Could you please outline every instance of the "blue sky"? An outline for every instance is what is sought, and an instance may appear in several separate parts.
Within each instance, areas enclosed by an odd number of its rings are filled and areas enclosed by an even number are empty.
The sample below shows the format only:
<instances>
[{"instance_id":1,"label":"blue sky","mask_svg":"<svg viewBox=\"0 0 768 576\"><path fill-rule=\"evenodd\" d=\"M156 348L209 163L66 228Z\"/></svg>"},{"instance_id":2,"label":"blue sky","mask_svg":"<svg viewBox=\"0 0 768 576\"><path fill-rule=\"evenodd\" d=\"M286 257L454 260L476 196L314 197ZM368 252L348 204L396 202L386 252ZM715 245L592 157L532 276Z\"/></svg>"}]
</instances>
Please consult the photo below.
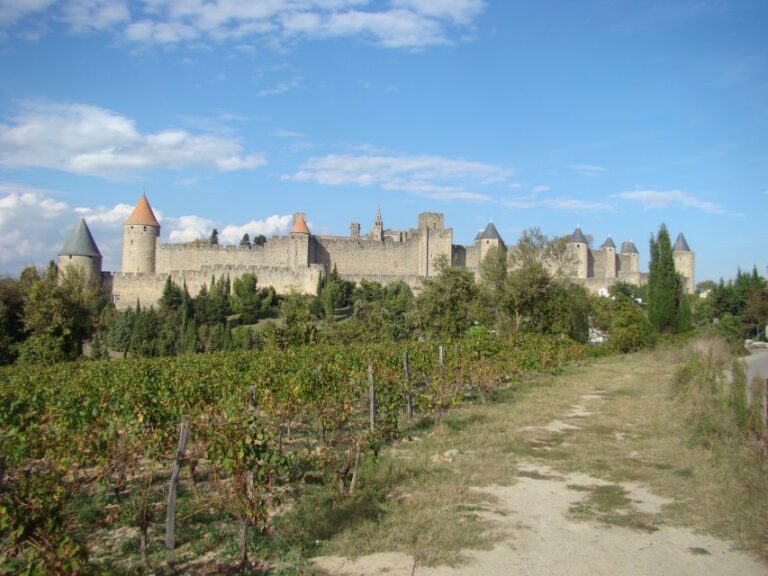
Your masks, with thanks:
<instances>
[{"instance_id":1,"label":"blue sky","mask_svg":"<svg viewBox=\"0 0 768 576\"><path fill-rule=\"evenodd\" d=\"M421 211L443 211L457 243L467 244L491 218L508 243L514 243L523 229L535 226L552 235L568 234L578 225L599 244L607 237L634 241L647 268L648 239L663 221L674 235L682 230L697 256L697 280L733 276L737 267L767 269L768 249L768 4L764 1L664 1L524 2L481 0L0 0L0 273L16 274L25 264L44 264L56 255L79 215L85 215L105 257L105 268L119 270L121 226L141 192L146 192L162 223L162 238L179 241L207 235L215 225L224 241L237 242L243 233L284 233L294 211L305 211L314 233L347 234L351 220L370 228L379 205L387 228L410 228Z\"/></svg>"}]
</instances>

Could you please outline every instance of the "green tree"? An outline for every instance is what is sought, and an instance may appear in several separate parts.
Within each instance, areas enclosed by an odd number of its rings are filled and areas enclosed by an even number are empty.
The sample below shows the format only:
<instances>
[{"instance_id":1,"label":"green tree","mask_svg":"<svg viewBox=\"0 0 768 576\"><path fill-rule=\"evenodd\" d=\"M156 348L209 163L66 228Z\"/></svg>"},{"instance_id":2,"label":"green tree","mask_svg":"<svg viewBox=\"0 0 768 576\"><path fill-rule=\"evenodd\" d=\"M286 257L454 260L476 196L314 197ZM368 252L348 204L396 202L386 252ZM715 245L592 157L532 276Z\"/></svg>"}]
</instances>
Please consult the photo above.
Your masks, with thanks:
<instances>
[{"instance_id":1,"label":"green tree","mask_svg":"<svg viewBox=\"0 0 768 576\"><path fill-rule=\"evenodd\" d=\"M53 267L49 267L44 278L34 281L25 297L23 319L26 331L33 337L32 342L21 344L20 355L24 356L24 361L31 361L41 355L41 346L54 346L58 349L42 355L51 358L75 359L82 354L82 344L91 334L96 313L95 304L99 297L98 290L95 285L88 282L80 270L70 267L61 274ZM23 352L24 347L30 348Z\"/></svg>"},{"instance_id":2,"label":"green tree","mask_svg":"<svg viewBox=\"0 0 768 576\"><path fill-rule=\"evenodd\" d=\"M299 345L308 343L311 337L312 331L312 315L309 303L309 298L297 292L293 291L284 297L280 309L280 315L284 322L285 340L288 345Z\"/></svg>"},{"instance_id":3,"label":"green tree","mask_svg":"<svg viewBox=\"0 0 768 576\"><path fill-rule=\"evenodd\" d=\"M477 305L478 289L471 271L464 268L452 267L445 256L440 256L434 261L439 274L437 278L424 280L424 289L416 301L416 308L419 325L424 332L436 337L449 338L459 337L469 329L477 315Z\"/></svg>"},{"instance_id":4,"label":"green tree","mask_svg":"<svg viewBox=\"0 0 768 576\"><path fill-rule=\"evenodd\" d=\"M209 237L209 244L214 245L218 245L219 241L218 232L216 228L213 228L213 229Z\"/></svg>"},{"instance_id":5,"label":"green tree","mask_svg":"<svg viewBox=\"0 0 768 576\"><path fill-rule=\"evenodd\" d=\"M240 241L240 246L245 246L250 247L251 245L250 237L248 233L246 231Z\"/></svg>"},{"instance_id":6,"label":"green tree","mask_svg":"<svg viewBox=\"0 0 768 576\"><path fill-rule=\"evenodd\" d=\"M166 279L161 297L159 306L161 315L167 315L178 311L183 303L183 292L181 288L173 282L169 274Z\"/></svg>"},{"instance_id":7,"label":"green tree","mask_svg":"<svg viewBox=\"0 0 768 576\"><path fill-rule=\"evenodd\" d=\"M17 355L17 345L26 338L23 320L24 308L24 298L21 281L9 277L0 279L0 365L13 363Z\"/></svg>"},{"instance_id":8,"label":"green tree","mask_svg":"<svg viewBox=\"0 0 768 576\"><path fill-rule=\"evenodd\" d=\"M485 257L480 263L479 276L480 298L483 306L493 323L499 326L505 322L507 305L506 298L506 287L508 275L507 252L495 246L490 248Z\"/></svg>"},{"instance_id":9,"label":"green tree","mask_svg":"<svg viewBox=\"0 0 768 576\"><path fill-rule=\"evenodd\" d=\"M683 301L683 281L675 269L670 239L666 226L662 224L656 237L652 237L650 243L651 260L649 269L648 290L648 317L651 323L660 333L673 333L685 328L686 322L685 318L686 314L690 319L690 310Z\"/></svg>"},{"instance_id":10,"label":"green tree","mask_svg":"<svg viewBox=\"0 0 768 576\"><path fill-rule=\"evenodd\" d=\"M232 312L241 316L240 321L241 324L251 324L256 322L259 312L265 311L274 307L277 299L275 291L272 287L258 288L258 278L253 274L247 273L242 276L234 280L230 304Z\"/></svg>"},{"instance_id":11,"label":"green tree","mask_svg":"<svg viewBox=\"0 0 768 576\"><path fill-rule=\"evenodd\" d=\"M267 239L263 234L258 234L260 235L255 236L253 241L253 245L263 246L266 243Z\"/></svg>"},{"instance_id":12,"label":"green tree","mask_svg":"<svg viewBox=\"0 0 768 576\"><path fill-rule=\"evenodd\" d=\"M609 342L614 349L620 352L631 352L652 346L656 337L656 332L643 311L638 305L627 298L617 297L616 301L611 304L613 308L609 330Z\"/></svg>"}]
</instances>

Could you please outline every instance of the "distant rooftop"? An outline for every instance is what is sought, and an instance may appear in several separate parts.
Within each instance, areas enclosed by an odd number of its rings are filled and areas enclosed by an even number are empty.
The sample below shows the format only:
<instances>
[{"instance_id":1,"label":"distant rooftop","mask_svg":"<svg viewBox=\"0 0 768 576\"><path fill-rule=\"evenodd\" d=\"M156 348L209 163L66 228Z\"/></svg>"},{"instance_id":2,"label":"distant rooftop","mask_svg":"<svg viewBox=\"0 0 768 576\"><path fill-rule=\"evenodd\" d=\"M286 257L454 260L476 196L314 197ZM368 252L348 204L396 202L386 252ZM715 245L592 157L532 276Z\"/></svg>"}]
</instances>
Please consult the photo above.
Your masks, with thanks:
<instances>
[{"instance_id":1,"label":"distant rooftop","mask_svg":"<svg viewBox=\"0 0 768 576\"><path fill-rule=\"evenodd\" d=\"M77 224L59 253L59 255L72 256L78 256L101 257L101 254L90 231L84 218L81 217Z\"/></svg>"},{"instance_id":2,"label":"distant rooftop","mask_svg":"<svg viewBox=\"0 0 768 576\"><path fill-rule=\"evenodd\" d=\"M292 234L305 234L309 235L310 231L308 227L303 213L295 213L294 218L293 225L291 231Z\"/></svg>"},{"instance_id":3,"label":"distant rooftop","mask_svg":"<svg viewBox=\"0 0 768 576\"><path fill-rule=\"evenodd\" d=\"M673 250L678 251L691 252L691 251L683 234L679 233L674 246Z\"/></svg>"},{"instance_id":4,"label":"distant rooftop","mask_svg":"<svg viewBox=\"0 0 768 576\"><path fill-rule=\"evenodd\" d=\"M632 241L624 241L626 242L622 242L621 251L622 254L633 253L637 254L639 253L636 247Z\"/></svg>"},{"instance_id":5,"label":"distant rooftop","mask_svg":"<svg viewBox=\"0 0 768 576\"><path fill-rule=\"evenodd\" d=\"M125 225L138 225L160 227L160 225L156 218L146 197L143 193L133 211L125 223Z\"/></svg>"},{"instance_id":6,"label":"distant rooftop","mask_svg":"<svg viewBox=\"0 0 768 576\"><path fill-rule=\"evenodd\" d=\"M611 248L615 249L617 247L611 238L612 237L608 237L603 243L600 247L601 248Z\"/></svg>"},{"instance_id":7,"label":"distant rooftop","mask_svg":"<svg viewBox=\"0 0 768 576\"><path fill-rule=\"evenodd\" d=\"M495 226L492 222L489 222L483 231L476 236L476 240L484 240L482 239L491 240L500 240L503 244L503 240L498 232L497 228Z\"/></svg>"},{"instance_id":8,"label":"distant rooftop","mask_svg":"<svg viewBox=\"0 0 768 576\"><path fill-rule=\"evenodd\" d=\"M568 243L574 243L589 244L588 240L579 227L578 226L568 240Z\"/></svg>"}]
</instances>

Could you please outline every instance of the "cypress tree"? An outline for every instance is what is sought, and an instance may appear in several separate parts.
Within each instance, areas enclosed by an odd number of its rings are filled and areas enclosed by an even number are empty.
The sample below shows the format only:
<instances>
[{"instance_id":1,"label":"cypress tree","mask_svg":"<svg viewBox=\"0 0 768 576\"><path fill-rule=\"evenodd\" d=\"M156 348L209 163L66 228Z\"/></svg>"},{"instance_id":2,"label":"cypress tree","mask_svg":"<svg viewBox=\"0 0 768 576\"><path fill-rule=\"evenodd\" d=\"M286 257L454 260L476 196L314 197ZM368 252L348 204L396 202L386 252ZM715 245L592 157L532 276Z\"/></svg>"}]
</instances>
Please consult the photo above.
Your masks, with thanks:
<instances>
[{"instance_id":1,"label":"cypress tree","mask_svg":"<svg viewBox=\"0 0 768 576\"><path fill-rule=\"evenodd\" d=\"M209 243L212 245L218 245L219 243L218 232L216 228L213 228L213 229L209 238Z\"/></svg>"},{"instance_id":2,"label":"cypress tree","mask_svg":"<svg viewBox=\"0 0 768 576\"><path fill-rule=\"evenodd\" d=\"M245 246L250 247L251 245L250 237L248 233L246 232L241 239L240 244L240 246Z\"/></svg>"},{"instance_id":3,"label":"cypress tree","mask_svg":"<svg viewBox=\"0 0 768 576\"><path fill-rule=\"evenodd\" d=\"M661 332L676 332L681 323L687 323L681 316L685 316L685 312L681 310L681 303L683 299L681 278L675 269L670 237L665 225L662 224L656 237L651 237L650 248L651 257L648 284L648 314L651 324Z\"/></svg>"}]
</instances>

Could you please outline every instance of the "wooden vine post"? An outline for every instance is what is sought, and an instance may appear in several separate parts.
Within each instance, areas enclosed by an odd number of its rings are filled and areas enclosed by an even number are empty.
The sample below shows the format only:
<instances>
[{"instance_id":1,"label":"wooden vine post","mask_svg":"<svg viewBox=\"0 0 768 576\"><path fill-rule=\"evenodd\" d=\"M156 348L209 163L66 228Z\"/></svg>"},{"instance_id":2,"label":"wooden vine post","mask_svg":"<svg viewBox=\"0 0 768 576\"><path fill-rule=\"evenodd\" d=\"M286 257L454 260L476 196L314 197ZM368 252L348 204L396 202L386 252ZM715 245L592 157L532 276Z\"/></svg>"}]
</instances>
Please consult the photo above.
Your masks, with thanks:
<instances>
[{"instance_id":1,"label":"wooden vine post","mask_svg":"<svg viewBox=\"0 0 768 576\"><path fill-rule=\"evenodd\" d=\"M247 515L243 514L240 520L239 531L240 561L240 568L244 569L248 561L248 533L251 522ZM246 500L251 504L254 500L254 474L252 469L245 472L246 484ZM256 411L256 389L253 385L248 388L248 412L252 413Z\"/></svg>"},{"instance_id":2,"label":"wooden vine post","mask_svg":"<svg viewBox=\"0 0 768 576\"><path fill-rule=\"evenodd\" d=\"M173 566L175 563L175 519L177 488L181 470L186 460L186 453L189 436L189 423L184 417L181 422L179 434L179 443L170 481L167 505L165 547L166 545L166 559L169 569L173 570Z\"/></svg>"},{"instance_id":3,"label":"wooden vine post","mask_svg":"<svg viewBox=\"0 0 768 576\"><path fill-rule=\"evenodd\" d=\"M410 420L413 416L413 398L411 390L411 377L408 350L406 349L403 353L403 363L405 378L406 415L407 419Z\"/></svg>"},{"instance_id":4,"label":"wooden vine post","mask_svg":"<svg viewBox=\"0 0 768 576\"><path fill-rule=\"evenodd\" d=\"M374 386L372 361L369 358L368 363L368 381L369 403L369 411L370 429L371 431L375 430L376 416L376 396Z\"/></svg>"}]
</instances>

